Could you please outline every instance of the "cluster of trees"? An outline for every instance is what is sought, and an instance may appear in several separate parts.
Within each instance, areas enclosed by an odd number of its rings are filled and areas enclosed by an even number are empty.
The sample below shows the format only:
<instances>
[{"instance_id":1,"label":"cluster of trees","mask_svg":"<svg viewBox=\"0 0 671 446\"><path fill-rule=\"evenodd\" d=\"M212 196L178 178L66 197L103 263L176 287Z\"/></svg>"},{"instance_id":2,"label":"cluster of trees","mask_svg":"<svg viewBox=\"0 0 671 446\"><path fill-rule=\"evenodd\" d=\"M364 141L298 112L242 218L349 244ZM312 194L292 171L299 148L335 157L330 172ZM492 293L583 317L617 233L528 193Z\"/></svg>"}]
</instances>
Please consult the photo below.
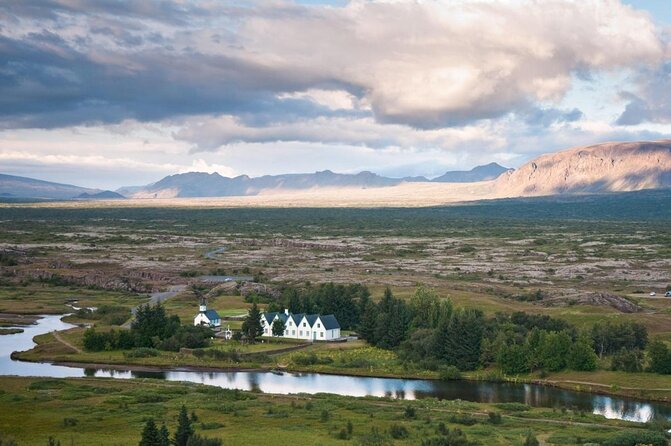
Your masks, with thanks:
<instances>
[{"instance_id":1,"label":"cluster of trees","mask_svg":"<svg viewBox=\"0 0 671 446\"><path fill-rule=\"evenodd\" d=\"M177 351L181 348L202 348L208 346L213 335L212 330L206 327L186 325L182 326L178 316L167 316L164 307L160 304L153 306L147 304L139 307L136 313L136 317L129 330L112 330L105 332L100 332L93 328L87 329L83 336L84 348L88 351L96 351L141 348L156 348L162 350Z\"/></svg>"},{"instance_id":2,"label":"cluster of trees","mask_svg":"<svg viewBox=\"0 0 671 446\"><path fill-rule=\"evenodd\" d=\"M172 438L168 429L164 423L159 429L153 419L149 419L146 423L143 429L139 446L222 446L222 441L218 439L211 439L202 437L196 434L193 427L193 422L197 420L194 412L190 419L186 407L182 405L178 419L178 426Z\"/></svg>"},{"instance_id":3,"label":"cluster of trees","mask_svg":"<svg viewBox=\"0 0 671 446\"><path fill-rule=\"evenodd\" d=\"M279 300L270 302L268 306L268 311L283 311L286 307L291 313L326 314L334 314L343 330L356 329L360 321L363 309L370 298L370 292L367 287L359 284L344 285L331 283L326 283L316 286L308 285L303 288L288 286L282 290L282 294Z\"/></svg>"},{"instance_id":4,"label":"cluster of trees","mask_svg":"<svg viewBox=\"0 0 671 446\"><path fill-rule=\"evenodd\" d=\"M442 300L430 289L419 286L409 301L394 297L390 290L386 289L383 298L375 304L368 296L357 301L360 311L358 334L373 345L387 349L397 349L402 359L423 365L455 366L461 370L470 370L495 364L506 374L517 374L537 370L557 371L565 369L585 371L595 370L599 356L610 355L614 370L643 371L643 352L649 342L645 325L633 322L610 322L598 323L588 332L579 332L576 327L563 320L520 312L509 314L498 314L492 318L485 318L481 311L474 309L453 308L449 300ZM649 351L651 372L671 373L671 351L662 343L657 343Z\"/></svg>"}]
</instances>

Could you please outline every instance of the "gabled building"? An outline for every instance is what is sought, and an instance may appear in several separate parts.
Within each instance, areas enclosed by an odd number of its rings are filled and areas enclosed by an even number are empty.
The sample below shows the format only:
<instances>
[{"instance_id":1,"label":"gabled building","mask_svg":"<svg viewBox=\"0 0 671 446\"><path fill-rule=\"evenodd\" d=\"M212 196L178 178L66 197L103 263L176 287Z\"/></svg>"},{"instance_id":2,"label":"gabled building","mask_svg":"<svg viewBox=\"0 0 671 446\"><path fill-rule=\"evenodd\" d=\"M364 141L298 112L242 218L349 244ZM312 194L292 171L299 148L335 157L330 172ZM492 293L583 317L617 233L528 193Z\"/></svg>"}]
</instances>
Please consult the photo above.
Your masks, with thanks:
<instances>
[{"instance_id":1,"label":"gabled building","mask_svg":"<svg viewBox=\"0 0 671 446\"><path fill-rule=\"evenodd\" d=\"M340 338L340 326L334 315L304 314L294 314L286 310L282 313L274 313L276 312L263 313L261 317L261 322L263 329L263 336L268 337L273 336L272 328L274 323L279 320L283 321L285 325L285 329L283 337L293 339L300 339L314 341L328 341Z\"/></svg>"},{"instance_id":2,"label":"gabled building","mask_svg":"<svg viewBox=\"0 0 671 446\"><path fill-rule=\"evenodd\" d=\"M194 326L208 326L212 328L219 328L221 325L221 318L215 310L208 310L207 308L206 299L201 299L199 307L199 312L194 318Z\"/></svg>"}]
</instances>

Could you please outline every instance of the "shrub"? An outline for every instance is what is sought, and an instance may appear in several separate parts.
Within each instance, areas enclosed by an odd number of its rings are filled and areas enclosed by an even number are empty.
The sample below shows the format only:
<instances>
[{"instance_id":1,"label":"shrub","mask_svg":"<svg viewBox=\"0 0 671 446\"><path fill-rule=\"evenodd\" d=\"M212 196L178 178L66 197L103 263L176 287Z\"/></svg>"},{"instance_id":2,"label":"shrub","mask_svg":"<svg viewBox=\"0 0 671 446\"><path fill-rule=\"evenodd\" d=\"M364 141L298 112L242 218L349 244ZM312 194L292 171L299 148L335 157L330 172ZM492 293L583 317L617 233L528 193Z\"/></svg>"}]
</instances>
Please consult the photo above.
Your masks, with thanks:
<instances>
[{"instance_id":1,"label":"shrub","mask_svg":"<svg viewBox=\"0 0 671 446\"><path fill-rule=\"evenodd\" d=\"M444 381L453 380L459 380L462 378L461 373L456 366L448 366L441 369L439 374L439 378Z\"/></svg>"},{"instance_id":2,"label":"shrub","mask_svg":"<svg viewBox=\"0 0 671 446\"><path fill-rule=\"evenodd\" d=\"M329 412L325 409L324 408L321 412L320 417L320 421L322 422L326 422L329 420L330 416Z\"/></svg>"},{"instance_id":3,"label":"shrub","mask_svg":"<svg viewBox=\"0 0 671 446\"><path fill-rule=\"evenodd\" d=\"M404 413L404 417L409 419L413 419L416 418L416 412L415 408L409 405L407 406L406 407Z\"/></svg>"},{"instance_id":4,"label":"shrub","mask_svg":"<svg viewBox=\"0 0 671 446\"><path fill-rule=\"evenodd\" d=\"M641 444L653 446L667 446L667 441L663 433L650 431L629 431L627 432L622 432L607 440L602 443L603 446L635 446Z\"/></svg>"},{"instance_id":5,"label":"shrub","mask_svg":"<svg viewBox=\"0 0 671 446\"><path fill-rule=\"evenodd\" d=\"M539 446L539 442L535 435L532 431L528 431L527 435L523 444L523 446Z\"/></svg>"},{"instance_id":6,"label":"shrub","mask_svg":"<svg viewBox=\"0 0 671 446\"><path fill-rule=\"evenodd\" d=\"M457 424L465 425L466 426L470 426L474 425L478 422L476 418L469 414L452 414L448 417L448 421Z\"/></svg>"},{"instance_id":7,"label":"shrub","mask_svg":"<svg viewBox=\"0 0 671 446\"><path fill-rule=\"evenodd\" d=\"M643 354L639 349L631 350L623 349L614 354L611 360L611 370L615 371L634 372L641 372L643 369Z\"/></svg>"},{"instance_id":8,"label":"shrub","mask_svg":"<svg viewBox=\"0 0 671 446\"><path fill-rule=\"evenodd\" d=\"M124 356L128 358L135 358L156 357L161 353L157 350L153 348L140 347L142 348L137 348L132 350L128 352L124 352Z\"/></svg>"},{"instance_id":9,"label":"shrub","mask_svg":"<svg viewBox=\"0 0 671 446\"><path fill-rule=\"evenodd\" d=\"M402 425L396 424L392 424L390 427L389 431L392 438L397 439L404 439L408 437L409 433L407 429Z\"/></svg>"},{"instance_id":10,"label":"shrub","mask_svg":"<svg viewBox=\"0 0 671 446\"><path fill-rule=\"evenodd\" d=\"M489 422L492 424L497 424L495 425L501 424L502 420L501 414L497 412L490 412L492 411L488 412Z\"/></svg>"}]
</instances>

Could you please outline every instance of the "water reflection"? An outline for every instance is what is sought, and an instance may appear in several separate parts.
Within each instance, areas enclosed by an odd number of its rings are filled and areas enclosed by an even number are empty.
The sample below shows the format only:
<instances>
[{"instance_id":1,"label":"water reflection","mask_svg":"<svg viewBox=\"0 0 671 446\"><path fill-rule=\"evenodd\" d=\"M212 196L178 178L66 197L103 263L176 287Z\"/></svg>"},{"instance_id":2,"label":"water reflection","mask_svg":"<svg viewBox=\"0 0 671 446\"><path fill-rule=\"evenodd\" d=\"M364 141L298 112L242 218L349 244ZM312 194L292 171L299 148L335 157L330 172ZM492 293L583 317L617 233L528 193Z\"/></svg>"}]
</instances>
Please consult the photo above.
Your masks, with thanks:
<instances>
[{"instance_id":1,"label":"water reflection","mask_svg":"<svg viewBox=\"0 0 671 446\"><path fill-rule=\"evenodd\" d=\"M410 400L421 398L458 399L469 401L494 403L501 402L518 402L537 407L570 408L602 415L608 418L622 419L639 422L644 422L657 418L671 419L671 406L660 403L649 403L627 399L584 393L528 384L454 381L446 382L419 380L355 377L306 373L234 372L198 372L181 370L171 371L135 371L70 367L47 364L14 361L9 357L12 351L31 349L34 345L32 337L55 330L64 330L73 326L61 321L59 316L45 316L35 325L24 327L24 333L0 336L0 375L60 377L106 377L119 379L148 378L201 383L225 388L283 394L308 393L332 393L351 396L376 396Z\"/></svg>"}]
</instances>

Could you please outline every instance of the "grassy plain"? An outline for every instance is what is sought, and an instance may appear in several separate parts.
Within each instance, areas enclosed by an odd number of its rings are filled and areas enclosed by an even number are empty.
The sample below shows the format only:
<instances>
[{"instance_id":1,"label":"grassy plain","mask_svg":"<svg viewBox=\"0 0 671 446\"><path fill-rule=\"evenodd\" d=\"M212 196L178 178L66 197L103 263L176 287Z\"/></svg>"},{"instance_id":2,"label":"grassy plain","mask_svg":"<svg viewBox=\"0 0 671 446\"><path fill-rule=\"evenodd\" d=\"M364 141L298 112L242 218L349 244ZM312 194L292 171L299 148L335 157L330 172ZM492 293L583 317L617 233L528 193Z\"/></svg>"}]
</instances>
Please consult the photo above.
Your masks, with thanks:
<instances>
[{"instance_id":1,"label":"grassy plain","mask_svg":"<svg viewBox=\"0 0 671 446\"><path fill-rule=\"evenodd\" d=\"M196 413L196 432L204 436L221 438L227 446L258 444L283 445L290 443L308 445L379 444L415 445L423 438L435 435L440 423L444 423L448 429L462 429L470 440L489 445L520 445L531 429L544 444L582 444L586 442L600 442L628 430L642 434L647 426L612 420L584 413L529 408L522 405L477 404L459 401L418 400L409 402L378 398L355 398L326 395L296 395L280 396L228 390L200 385L149 380L71 379L45 379L1 377L0 382L0 404L13 410L0 410L0 432L26 446L46 444L48 436L53 436L64 444L96 444L104 446L137 444L143 424L150 417L174 430L179 407L183 404ZM407 438L391 439L392 426L402 426L407 432ZM338 439L340 431L345 430L348 422L353 426L349 440ZM502 414L501 424L492 424L489 420L488 412ZM383 443L369 441L372 428L378 431Z\"/></svg>"}]
</instances>

